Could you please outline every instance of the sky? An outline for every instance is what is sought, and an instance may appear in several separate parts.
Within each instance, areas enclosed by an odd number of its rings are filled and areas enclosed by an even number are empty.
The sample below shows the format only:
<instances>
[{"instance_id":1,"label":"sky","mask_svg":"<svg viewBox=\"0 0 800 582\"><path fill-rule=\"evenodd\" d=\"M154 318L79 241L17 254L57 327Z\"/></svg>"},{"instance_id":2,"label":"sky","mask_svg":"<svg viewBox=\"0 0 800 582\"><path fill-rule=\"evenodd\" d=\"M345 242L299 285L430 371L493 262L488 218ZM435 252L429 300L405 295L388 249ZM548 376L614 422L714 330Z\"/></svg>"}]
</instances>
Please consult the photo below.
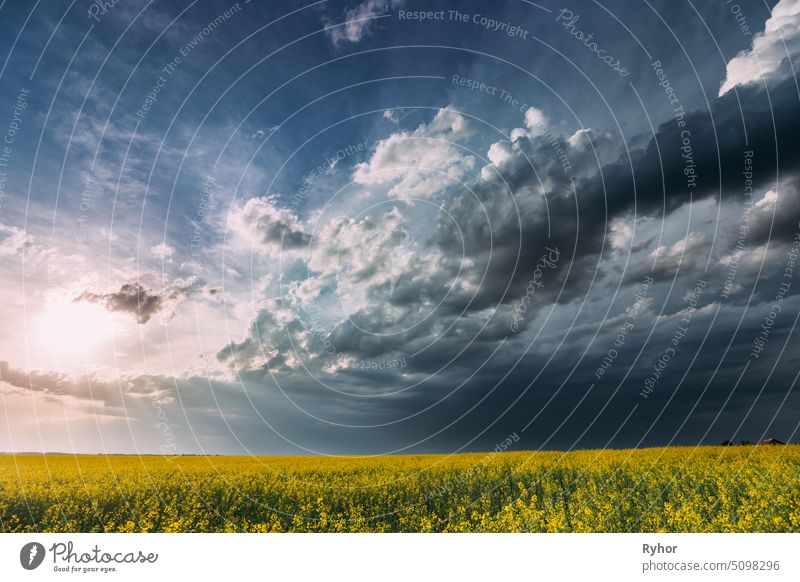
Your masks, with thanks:
<instances>
[{"instance_id":1,"label":"sky","mask_svg":"<svg viewBox=\"0 0 800 582\"><path fill-rule=\"evenodd\" d=\"M493 450L512 436L513 448L554 450L712 444L727 440L796 439L800 423L798 318L800 311L800 92L795 65L800 51L800 2L665 1L416 2L412 0L294 1L0 1L0 348L0 452L288 455L383 455Z\"/></svg>"}]
</instances>

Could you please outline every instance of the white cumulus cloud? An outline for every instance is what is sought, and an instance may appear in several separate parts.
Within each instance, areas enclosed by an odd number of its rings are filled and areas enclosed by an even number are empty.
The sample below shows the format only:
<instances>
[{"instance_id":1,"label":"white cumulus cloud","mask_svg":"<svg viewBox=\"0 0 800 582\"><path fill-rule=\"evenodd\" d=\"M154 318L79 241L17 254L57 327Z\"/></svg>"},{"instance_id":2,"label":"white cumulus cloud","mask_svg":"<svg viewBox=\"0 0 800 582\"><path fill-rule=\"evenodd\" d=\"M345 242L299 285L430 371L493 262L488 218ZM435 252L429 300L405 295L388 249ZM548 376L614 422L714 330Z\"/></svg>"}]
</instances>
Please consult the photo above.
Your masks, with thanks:
<instances>
[{"instance_id":1,"label":"white cumulus cloud","mask_svg":"<svg viewBox=\"0 0 800 582\"><path fill-rule=\"evenodd\" d=\"M782 64L786 59L796 57L800 52L800 0L780 0L775 6L770 17L765 23L764 31L754 36L751 50L742 51L728 63L726 78L719 90L720 97L736 86L760 81L762 77L768 79L784 77L791 74L791 69L781 72Z\"/></svg>"}]
</instances>

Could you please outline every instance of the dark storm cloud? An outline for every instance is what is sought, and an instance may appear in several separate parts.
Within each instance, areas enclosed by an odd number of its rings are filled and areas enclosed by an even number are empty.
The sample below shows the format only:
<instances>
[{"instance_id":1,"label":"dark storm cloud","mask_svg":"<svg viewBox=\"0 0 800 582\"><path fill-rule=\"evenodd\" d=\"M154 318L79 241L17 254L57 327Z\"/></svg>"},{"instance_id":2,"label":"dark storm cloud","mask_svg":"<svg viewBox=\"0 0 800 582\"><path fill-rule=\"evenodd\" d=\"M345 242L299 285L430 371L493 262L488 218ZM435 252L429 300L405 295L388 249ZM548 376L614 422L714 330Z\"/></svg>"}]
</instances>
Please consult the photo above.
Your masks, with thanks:
<instances>
[{"instance_id":1,"label":"dark storm cloud","mask_svg":"<svg viewBox=\"0 0 800 582\"><path fill-rule=\"evenodd\" d=\"M745 151L754 151L752 178L755 187L772 184L781 176L797 170L800 166L800 137L797 130L800 125L800 101L795 79L790 77L768 89L756 84L744 86L711 101L710 110L688 112L682 119L686 126L679 126L677 118L662 123L643 153L631 161L622 160L604 167L602 174L595 177L582 187L582 195L595 212L603 212L607 206L610 217L626 212L636 206L638 212L657 214L664 209L668 212L690 201L706 197L741 198L744 186ZM685 170L696 174L696 186L691 186Z\"/></svg>"},{"instance_id":2,"label":"dark storm cloud","mask_svg":"<svg viewBox=\"0 0 800 582\"><path fill-rule=\"evenodd\" d=\"M746 151L754 151L751 178L754 189L773 184L780 178L800 169L800 110L795 79L789 78L767 92L762 86L750 85L713 100L709 111L688 112L682 118L686 126L680 127L675 119L662 123L644 150L633 151L629 157L608 135L587 134L588 147L580 151L560 143L576 170L572 174L590 173L592 177L575 179L577 196L573 196L569 178L553 158L551 145L541 138L518 140L513 160L499 168L499 178L476 185L477 199L467 198L457 201L455 211L472 253L494 251L486 284L482 287L477 307L498 302L505 291L509 273L514 272L510 298L518 296L527 283L527 277L546 245L558 246L566 259L559 271L562 276L569 266L569 278L557 281L547 289L551 298L566 283L561 301L581 296L598 265L610 221L636 212L637 217L666 215L688 202L710 197L742 200ZM782 210L770 234L767 218L759 215L747 245L759 245L769 236L778 240L791 240L797 229L798 194L793 182L783 178L780 196ZM457 239L450 225L443 223L439 231L441 244L447 248ZM531 204L539 183L554 184L545 195L547 206ZM599 166L597 162L609 148L619 153L619 160ZM494 212L491 235L480 210ZM666 263L659 266L661 277L676 270ZM523 226L518 225L511 207L515 201Z\"/></svg>"},{"instance_id":3,"label":"dark storm cloud","mask_svg":"<svg viewBox=\"0 0 800 582\"><path fill-rule=\"evenodd\" d=\"M86 301L103 305L109 311L125 313L134 316L139 324L145 324L156 314L168 306L172 306L198 292L204 290L210 295L216 295L218 291L212 288L207 288L203 283L188 282L162 293L147 288L137 282L123 284L119 291L105 294L100 294L87 291L78 296L74 301Z\"/></svg>"},{"instance_id":4,"label":"dark storm cloud","mask_svg":"<svg viewBox=\"0 0 800 582\"><path fill-rule=\"evenodd\" d=\"M710 110L686 112L681 128L673 118L659 125L654 135L639 134L628 141L638 147L627 152L620 135L588 129L571 136L555 135L538 126L493 144L485 170L471 181L466 196L441 195L449 216L439 214L435 234L417 253L436 268L412 261L391 281L385 277L387 260L400 243L389 235L401 224L379 218L338 224L330 238L307 239L296 218L261 200L249 208L253 239L274 250L288 231L318 259L317 273L341 254L358 261L354 271L374 302L324 327L294 311L277 316L286 305L273 304L261 310L244 339L221 350L217 357L269 393L292 398L303 410L287 412L298 420L296 427L281 419L288 433L330 435L330 451L343 447L363 453L407 446L422 452L457 446L483 450L513 430L521 434L521 447L631 446L639 444L717 442L731 437L741 421L740 438L759 438L766 430L786 440L795 428L784 414L771 424L763 410L776 411L792 379L786 355L759 399L770 404L754 416L747 412L792 326L788 310L774 326L769 353L751 362L747 375L737 384L739 372L784 272L784 250L797 228L800 110L793 78L769 87L750 85L711 101ZM719 294L729 266L714 260L705 271L708 254L729 255L734 224L718 242L705 227L651 249L655 237L629 243L634 256L625 273L619 298L610 298L622 274L618 257L629 250L612 246L609 228L614 219L665 220L686 204L719 197L738 212L743 201L745 154L753 151L751 183L755 192L779 182L778 213L766 202L754 207L733 291L721 304ZM645 275L654 279L646 308L610 371L600 381L593 375L613 344L619 326L603 321L605 309L624 310L632 289ZM701 275L709 280L685 338L657 390L646 400L639 395L652 367L670 343L687 307L685 293ZM524 295L547 248L559 250L558 268L544 270L519 332L543 326L537 345L529 347L528 336L510 333L508 314ZM405 353L409 364L405 370L364 370L353 367L353 360L389 358ZM354 425L388 423L377 440L358 438L364 430L327 426L310 415ZM596 290L573 324L564 314L567 305L586 298L590 283ZM762 269L754 250L769 239L774 248ZM422 323L390 335L363 333L366 328L390 331L421 319ZM719 414L718 422L699 423L693 410ZM560 308L560 323L544 325L540 316ZM344 393L322 388L297 362ZM424 319L424 305L439 301L434 317ZM443 299L436 291L460 280ZM635 408L617 441L612 436ZM350 397L392 394L392 398L364 399ZM563 151L570 164L566 168L554 151ZM336 349L326 354L324 340ZM786 296L795 305L795 289Z\"/></svg>"},{"instance_id":5,"label":"dark storm cloud","mask_svg":"<svg viewBox=\"0 0 800 582\"><path fill-rule=\"evenodd\" d=\"M137 283L126 283L116 292L105 294L97 294L89 292L83 292L75 301L87 301L104 305L110 311L128 313L134 316L139 324L147 323L153 315L161 309L165 301L165 297L150 290Z\"/></svg>"},{"instance_id":6,"label":"dark storm cloud","mask_svg":"<svg viewBox=\"0 0 800 582\"><path fill-rule=\"evenodd\" d=\"M753 244L762 244L768 241L773 241L779 244L794 240L800 230L800 175L783 175L780 185L776 187L776 194L774 203L755 207L750 216L750 229L747 235Z\"/></svg>"},{"instance_id":7,"label":"dark storm cloud","mask_svg":"<svg viewBox=\"0 0 800 582\"><path fill-rule=\"evenodd\" d=\"M311 241L311 236L305 232L302 225L296 216L290 210L278 208L274 197L259 197L250 199L231 216L232 227L238 230L240 236L244 236L253 247L264 252L284 252L303 249L308 246Z\"/></svg>"},{"instance_id":8,"label":"dark storm cloud","mask_svg":"<svg viewBox=\"0 0 800 582\"><path fill-rule=\"evenodd\" d=\"M646 379L680 324L680 317L662 320L654 330L651 314L640 320L608 373L599 382L593 373L614 340L615 326L610 326L590 348L582 363L577 359L586 347L586 333L569 333L566 343L554 354L546 349L534 350L516 364L517 354L505 350L483 370L484 375L450 396L439 412L452 419L469 410L468 415L448 430L448 438L463 444L497 421L497 425L488 432L498 438L503 431L516 430L521 435L521 448L561 449L606 446L619 447L663 444L674 439L674 444L717 444L732 437L756 440L770 435L788 441L798 428L798 418L791 413L799 398L791 392L798 357L787 350L774 370L773 364L790 337L798 304L795 298L786 307L789 312L774 326L768 355L752 360L743 376L744 363L748 361L753 338L758 334L765 314L763 306L745 314L737 307L715 307L696 314L689 332L677 348L676 355L647 400L640 395ZM470 446L491 449L492 437L485 435ZM430 428L444 426L431 416ZM784 397L789 397L790 408L785 408Z\"/></svg>"},{"instance_id":9,"label":"dark storm cloud","mask_svg":"<svg viewBox=\"0 0 800 582\"><path fill-rule=\"evenodd\" d=\"M798 165L798 144L791 124L799 119L793 80L787 80L771 90L769 97L761 86L747 86L713 101L710 112L689 112L684 116L685 126L680 128L674 119L662 124L647 146L628 155L612 133L584 129L568 139L537 128L494 145L503 153L470 185L471 195L447 199L449 216L441 215L430 255L437 257L437 269L422 277L413 266L395 280L388 304L401 309L402 318L413 319L425 302L434 298L426 295L428 289L443 287L456 278L466 255L474 266L459 275L466 284L451 291L437 308L436 317L401 333L386 335L364 334L363 329L378 328L387 316L384 304L364 308L326 329L324 337L336 345L338 353L373 357L418 349L437 337L435 353L443 362L459 351L465 337L492 343L509 336L508 323L501 310L495 317L472 317L484 310L512 306L525 296L545 249L558 249L558 268L543 271L534 303L521 323L521 331L535 321L538 311L585 296L592 279L597 286L611 272L600 266L610 253L608 225L615 218L630 215L660 217L687 203L724 192L724 200L742 196L744 151L755 151L751 178L756 188L774 182L777 161L787 172ZM669 281L679 274L686 280L703 264L711 246L710 238L701 233L690 233L683 241L659 250L655 271L647 258L633 263L623 280L630 285L648 275L659 281ZM302 342L281 337L308 331L299 319L276 335L270 329L282 327L272 317L261 316L245 341L225 348L219 355L220 360L234 362L237 353L252 357L265 348L273 365L283 367L286 353L295 352ZM267 236L282 225L298 226L296 218L262 201L249 209L271 223L254 229L261 236ZM382 268L393 243L364 267L375 276ZM324 257L350 247L344 232L338 232ZM754 213L754 235L746 244L758 245L766 214ZM570 162L568 171L553 151L559 147ZM784 189L787 205L796 197L795 189ZM715 267L708 275L724 278L724 267ZM379 280L372 292L382 294L387 281ZM371 225L369 232L388 232L386 225ZM790 228L793 219L782 218L776 226ZM351 254L364 254L363 248L352 247ZM324 242L314 241L316 249L326 249Z\"/></svg>"}]
</instances>

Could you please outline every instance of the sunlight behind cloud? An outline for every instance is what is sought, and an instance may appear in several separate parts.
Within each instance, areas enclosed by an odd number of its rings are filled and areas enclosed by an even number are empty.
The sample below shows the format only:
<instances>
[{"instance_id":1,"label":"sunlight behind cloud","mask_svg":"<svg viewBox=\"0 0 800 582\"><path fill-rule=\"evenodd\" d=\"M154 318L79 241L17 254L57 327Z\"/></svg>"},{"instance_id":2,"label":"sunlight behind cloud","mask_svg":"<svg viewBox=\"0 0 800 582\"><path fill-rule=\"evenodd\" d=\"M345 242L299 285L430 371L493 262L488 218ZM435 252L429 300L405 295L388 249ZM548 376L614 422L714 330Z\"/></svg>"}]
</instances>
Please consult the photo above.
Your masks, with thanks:
<instances>
[{"instance_id":1,"label":"sunlight behind cloud","mask_svg":"<svg viewBox=\"0 0 800 582\"><path fill-rule=\"evenodd\" d=\"M120 325L116 317L101 306L89 303L60 300L46 306L43 312L37 316L33 328L32 342L38 348L44 350L54 358L77 358L88 357L94 354L113 337L115 326Z\"/></svg>"}]
</instances>

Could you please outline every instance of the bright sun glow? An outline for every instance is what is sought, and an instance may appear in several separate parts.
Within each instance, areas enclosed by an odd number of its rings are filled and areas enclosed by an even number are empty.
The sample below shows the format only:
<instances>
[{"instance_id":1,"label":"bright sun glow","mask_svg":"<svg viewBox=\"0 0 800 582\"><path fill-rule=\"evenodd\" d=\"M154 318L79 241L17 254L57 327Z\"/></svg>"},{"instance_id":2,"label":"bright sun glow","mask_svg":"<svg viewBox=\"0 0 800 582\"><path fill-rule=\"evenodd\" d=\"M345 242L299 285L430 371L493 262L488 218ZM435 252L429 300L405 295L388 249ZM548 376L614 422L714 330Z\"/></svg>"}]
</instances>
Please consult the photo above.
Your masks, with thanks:
<instances>
[{"instance_id":1,"label":"bright sun glow","mask_svg":"<svg viewBox=\"0 0 800 582\"><path fill-rule=\"evenodd\" d=\"M53 357L79 357L92 354L112 337L114 321L113 315L101 306L84 302L61 301L48 305L36 320L35 341Z\"/></svg>"}]
</instances>

